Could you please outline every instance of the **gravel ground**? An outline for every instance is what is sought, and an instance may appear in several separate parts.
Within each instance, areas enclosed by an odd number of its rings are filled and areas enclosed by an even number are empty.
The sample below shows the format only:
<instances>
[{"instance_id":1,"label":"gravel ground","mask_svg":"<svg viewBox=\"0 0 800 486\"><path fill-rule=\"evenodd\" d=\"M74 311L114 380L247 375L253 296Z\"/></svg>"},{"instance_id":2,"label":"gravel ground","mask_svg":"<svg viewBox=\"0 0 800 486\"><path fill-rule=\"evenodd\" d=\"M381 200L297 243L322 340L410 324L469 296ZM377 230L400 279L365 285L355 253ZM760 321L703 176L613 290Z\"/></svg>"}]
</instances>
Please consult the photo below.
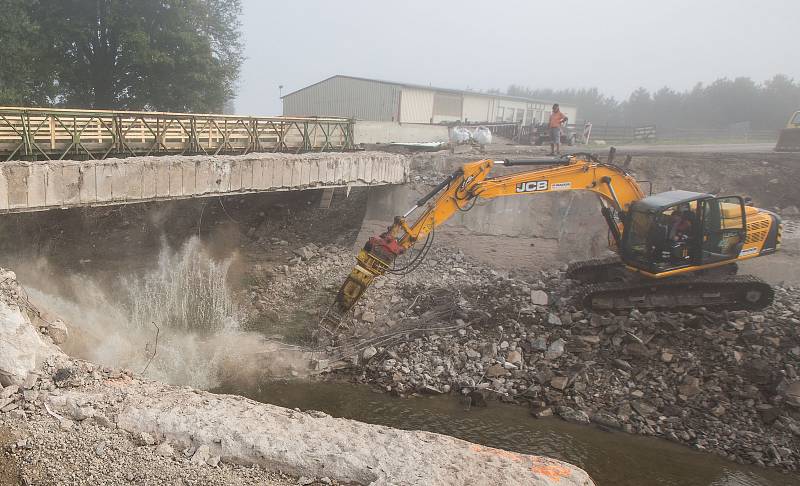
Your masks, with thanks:
<instances>
[{"instance_id":1,"label":"gravel ground","mask_svg":"<svg viewBox=\"0 0 800 486\"><path fill-rule=\"evenodd\" d=\"M296 485L298 479L259 468L220 463L215 466L193 464L180 450L166 456L170 447L138 445L128 433L104 426L94 420L75 422L67 431L61 428L58 421L40 410L26 413L25 418L20 415L9 418L4 417L0 432L1 461L12 472L0 477L0 484L63 485L109 485L128 484L151 485L246 485L257 484L280 485Z\"/></svg>"}]
</instances>

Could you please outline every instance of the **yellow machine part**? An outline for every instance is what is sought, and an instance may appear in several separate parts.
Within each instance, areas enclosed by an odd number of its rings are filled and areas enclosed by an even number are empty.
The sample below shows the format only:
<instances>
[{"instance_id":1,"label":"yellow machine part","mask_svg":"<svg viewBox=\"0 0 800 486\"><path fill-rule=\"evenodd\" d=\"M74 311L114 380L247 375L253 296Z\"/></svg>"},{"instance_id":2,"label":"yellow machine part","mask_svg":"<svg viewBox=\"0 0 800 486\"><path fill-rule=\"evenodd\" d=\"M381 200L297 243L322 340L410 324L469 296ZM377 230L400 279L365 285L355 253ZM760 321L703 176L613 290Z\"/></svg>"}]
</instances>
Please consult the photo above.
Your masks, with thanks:
<instances>
[{"instance_id":1,"label":"yellow machine part","mask_svg":"<svg viewBox=\"0 0 800 486\"><path fill-rule=\"evenodd\" d=\"M774 150L777 152L800 152L800 128L789 128L781 130L778 141Z\"/></svg>"},{"instance_id":2,"label":"yellow machine part","mask_svg":"<svg viewBox=\"0 0 800 486\"><path fill-rule=\"evenodd\" d=\"M777 144L774 150L778 152L800 152L800 111L796 111L792 116L787 124L787 127L780 132Z\"/></svg>"},{"instance_id":3,"label":"yellow machine part","mask_svg":"<svg viewBox=\"0 0 800 486\"><path fill-rule=\"evenodd\" d=\"M338 292L336 299L336 304L340 312L344 313L350 310L359 299L361 295L370 285L375 277L385 274L389 267L387 263L366 251L367 250L361 249L357 257L357 263L352 270Z\"/></svg>"}]
</instances>

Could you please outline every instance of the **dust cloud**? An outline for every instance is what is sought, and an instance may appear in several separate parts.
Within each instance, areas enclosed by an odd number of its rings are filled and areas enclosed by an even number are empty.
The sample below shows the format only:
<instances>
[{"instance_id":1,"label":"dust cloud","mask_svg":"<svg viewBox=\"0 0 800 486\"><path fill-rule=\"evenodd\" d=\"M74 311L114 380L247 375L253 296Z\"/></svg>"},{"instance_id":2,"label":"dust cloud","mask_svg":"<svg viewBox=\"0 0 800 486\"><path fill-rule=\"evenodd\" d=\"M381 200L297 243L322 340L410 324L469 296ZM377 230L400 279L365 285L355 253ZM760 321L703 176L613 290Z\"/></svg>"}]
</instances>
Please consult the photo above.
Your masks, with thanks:
<instances>
[{"instance_id":1,"label":"dust cloud","mask_svg":"<svg viewBox=\"0 0 800 486\"><path fill-rule=\"evenodd\" d=\"M40 259L30 268L24 269L26 289L34 305L67 321L71 335L61 347L70 355L115 368L128 368L149 378L169 383L211 389L232 381L254 383L266 377L301 376L306 373L311 355L300 348L269 340L259 333L241 330L247 317L246 309L235 299L228 277L231 266L238 257L235 253L222 260L214 260L197 237L191 237L176 251L162 243L156 267L122 276L110 286L84 274L73 274L54 279L45 259Z\"/></svg>"}]
</instances>

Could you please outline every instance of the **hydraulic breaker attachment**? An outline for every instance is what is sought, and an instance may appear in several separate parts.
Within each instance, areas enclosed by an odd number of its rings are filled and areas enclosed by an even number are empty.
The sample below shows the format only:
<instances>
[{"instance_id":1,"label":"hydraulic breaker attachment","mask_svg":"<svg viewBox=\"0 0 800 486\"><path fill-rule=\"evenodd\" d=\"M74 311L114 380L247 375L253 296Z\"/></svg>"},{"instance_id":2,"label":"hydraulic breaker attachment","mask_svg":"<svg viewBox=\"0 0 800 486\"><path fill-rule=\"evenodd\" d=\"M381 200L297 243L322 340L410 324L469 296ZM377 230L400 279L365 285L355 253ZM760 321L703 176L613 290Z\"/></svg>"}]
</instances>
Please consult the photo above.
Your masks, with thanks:
<instances>
[{"instance_id":1,"label":"hydraulic breaker attachment","mask_svg":"<svg viewBox=\"0 0 800 486\"><path fill-rule=\"evenodd\" d=\"M396 256L390 251L386 251L382 245L372 245L370 249L361 249L356 259L357 263L339 290L335 301L337 309L341 314L347 313L355 304L363 293L371 284L375 277L384 275L388 271Z\"/></svg>"}]
</instances>

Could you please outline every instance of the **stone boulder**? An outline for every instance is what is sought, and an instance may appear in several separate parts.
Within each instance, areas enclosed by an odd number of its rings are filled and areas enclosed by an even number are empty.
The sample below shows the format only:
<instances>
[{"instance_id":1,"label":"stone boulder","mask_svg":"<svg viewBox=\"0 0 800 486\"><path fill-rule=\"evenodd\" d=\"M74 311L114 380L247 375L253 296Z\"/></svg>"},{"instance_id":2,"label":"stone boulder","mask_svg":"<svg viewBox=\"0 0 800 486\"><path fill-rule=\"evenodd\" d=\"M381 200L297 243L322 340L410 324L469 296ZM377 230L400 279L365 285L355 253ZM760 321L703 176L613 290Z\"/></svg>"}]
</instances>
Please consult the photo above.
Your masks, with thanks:
<instances>
[{"instance_id":1,"label":"stone boulder","mask_svg":"<svg viewBox=\"0 0 800 486\"><path fill-rule=\"evenodd\" d=\"M0 299L0 383L4 386L15 384L22 385L30 372L34 371L38 367L49 357L60 352L57 348L43 339L34 327L26 314L18 306L8 304L4 299Z\"/></svg>"}]
</instances>

